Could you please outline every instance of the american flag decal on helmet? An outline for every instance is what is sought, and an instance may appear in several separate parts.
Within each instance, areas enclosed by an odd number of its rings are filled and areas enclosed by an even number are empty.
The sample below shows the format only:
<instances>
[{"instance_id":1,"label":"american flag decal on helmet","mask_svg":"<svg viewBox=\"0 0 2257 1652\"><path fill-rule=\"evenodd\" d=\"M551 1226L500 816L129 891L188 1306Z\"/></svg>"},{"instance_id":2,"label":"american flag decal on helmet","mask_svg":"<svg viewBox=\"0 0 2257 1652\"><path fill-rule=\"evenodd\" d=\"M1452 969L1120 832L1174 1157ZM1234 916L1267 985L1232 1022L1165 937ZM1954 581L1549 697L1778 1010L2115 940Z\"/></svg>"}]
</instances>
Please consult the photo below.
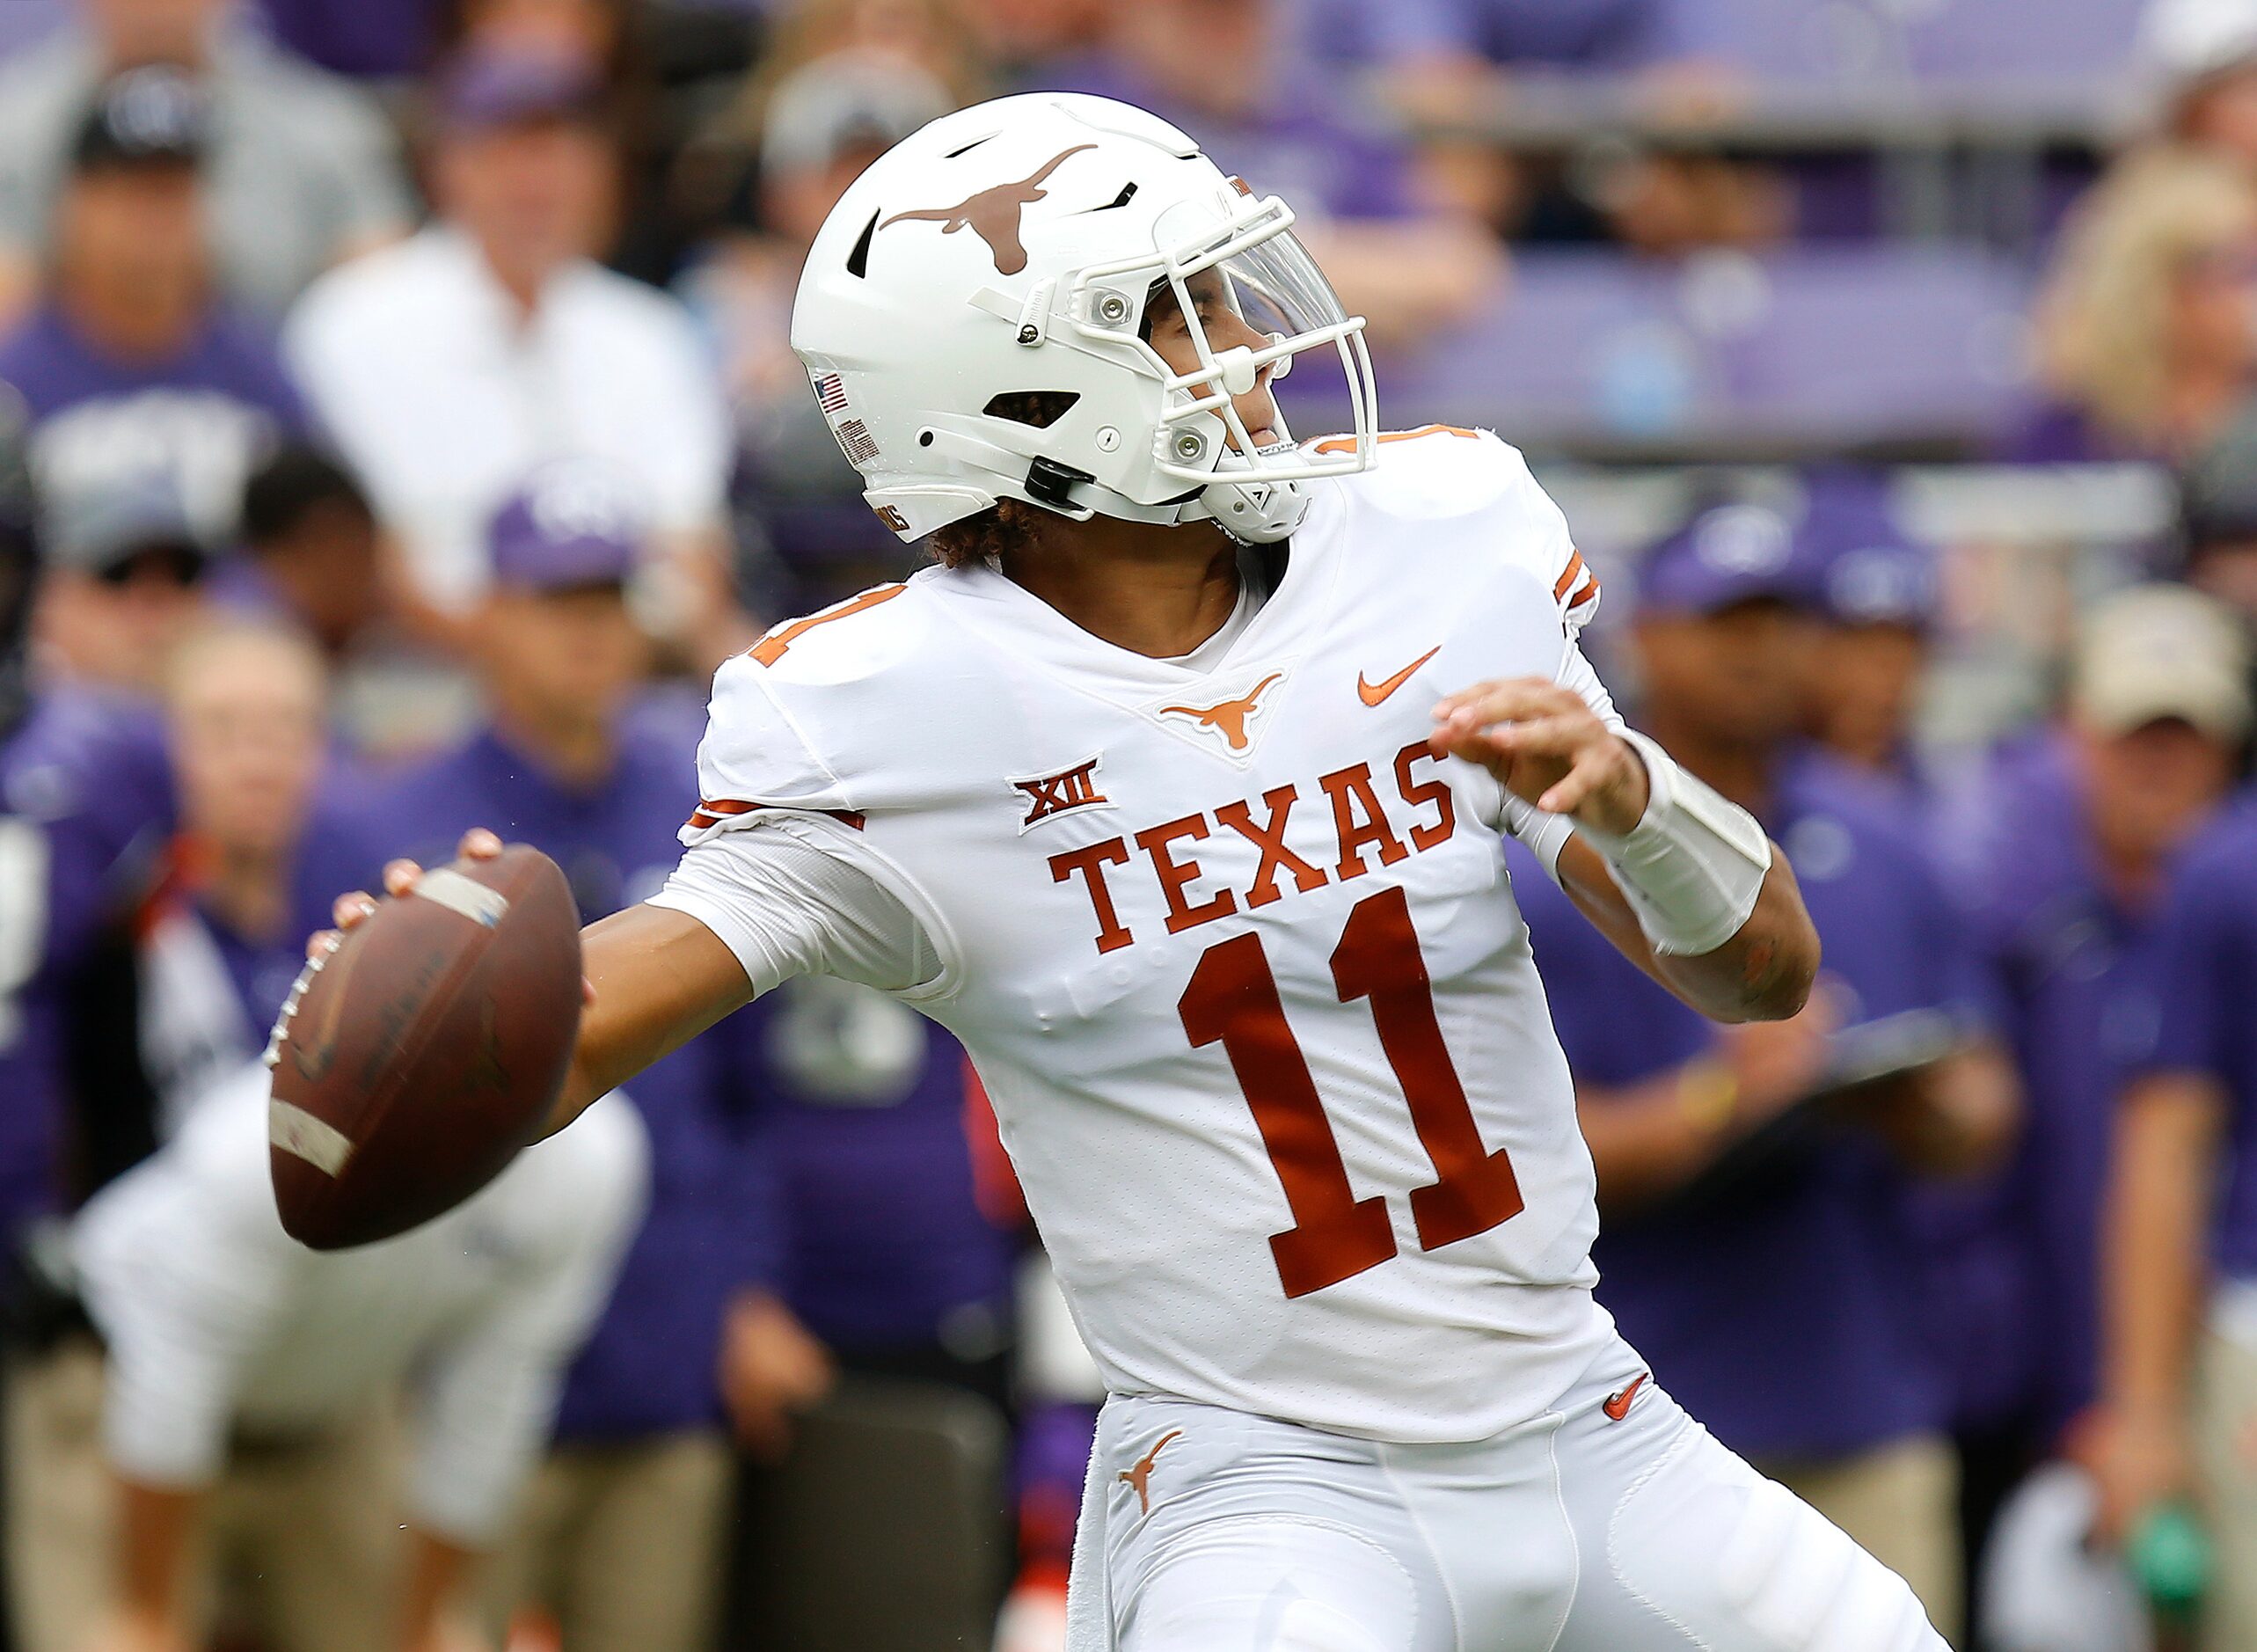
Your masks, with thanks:
<instances>
[{"instance_id":1,"label":"american flag decal on helmet","mask_svg":"<svg viewBox=\"0 0 2257 1652\"><path fill-rule=\"evenodd\" d=\"M836 374L824 374L814 378L814 387L820 405L826 413L835 419L848 412L848 402L840 376Z\"/></svg>"},{"instance_id":2,"label":"american flag decal on helmet","mask_svg":"<svg viewBox=\"0 0 2257 1652\"><path fill-rule=\"evenodd\" d=\"M849 418L836 427L835 435L849 462L859 465L879 457L879 448L861 420Z\"/></svg>"}]
</instances>

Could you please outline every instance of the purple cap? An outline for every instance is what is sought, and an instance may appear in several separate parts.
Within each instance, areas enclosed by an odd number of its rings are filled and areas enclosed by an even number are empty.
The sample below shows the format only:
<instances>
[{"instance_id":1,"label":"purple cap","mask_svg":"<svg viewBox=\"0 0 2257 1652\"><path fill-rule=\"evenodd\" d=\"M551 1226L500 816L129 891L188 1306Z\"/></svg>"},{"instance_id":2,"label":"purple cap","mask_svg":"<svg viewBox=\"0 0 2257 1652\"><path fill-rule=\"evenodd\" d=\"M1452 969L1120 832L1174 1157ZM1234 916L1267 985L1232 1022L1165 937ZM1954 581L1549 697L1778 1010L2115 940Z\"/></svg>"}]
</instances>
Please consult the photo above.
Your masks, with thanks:
<instances>
[{"instance_id":1,"label":"purple cap","mask_svg":"<svg viewBox=\"0 0 2257 1652\"><path fill-rule=\"evenodd\" d=\"M1813 568L1824 612L1843 625L1895 625L1924 631L1935 620L1940 599L1939 570L1933 550L1910 539L1899 527L1882 479L1863 471L1825 472L1810 479L1807 511L1797 531L1797 559Z\"/></svg>"},{"instance_id":2,"label":"purple cap","mask_svg":"<svg viewBox=\"0 0 2257 1652\"><path fill-rule=\"evenodd\" d=\"M535 474L493 517L488 535L493 579L498 585L543 592L627 582L637 567L644 532L643 515L632 489L599 466L583 463L553 464Z\"/></svg>"},{"instance_id":3,"label":"purple cap","mask_svg":"<svg viewBox=\"0 0 2257 1652\"><path fill-rule=\"evenodd\" d=\"M573 54L486 49L474 50L454 62L442 77L439 108L443 127L454 133L480 133L522 123L546 121L593 121L601 114L603 91L602 77L595 67Z\"/></svg>"},{"instance_id":4,"label":"purple cap","mask_svg":"<svg viewBox=\"0 0 2257 1652\"><path fill-rule=\"evenodd\" d=\"M1637 608L1640 612L1708 615L1749 601L1772 600L1808 608L1816 600L1808 566L1797 553L1794 531L1786 517L1766 504L1733 503L1711 507L1651 549L1637 573Z\"/></svg>"}]
</instances>

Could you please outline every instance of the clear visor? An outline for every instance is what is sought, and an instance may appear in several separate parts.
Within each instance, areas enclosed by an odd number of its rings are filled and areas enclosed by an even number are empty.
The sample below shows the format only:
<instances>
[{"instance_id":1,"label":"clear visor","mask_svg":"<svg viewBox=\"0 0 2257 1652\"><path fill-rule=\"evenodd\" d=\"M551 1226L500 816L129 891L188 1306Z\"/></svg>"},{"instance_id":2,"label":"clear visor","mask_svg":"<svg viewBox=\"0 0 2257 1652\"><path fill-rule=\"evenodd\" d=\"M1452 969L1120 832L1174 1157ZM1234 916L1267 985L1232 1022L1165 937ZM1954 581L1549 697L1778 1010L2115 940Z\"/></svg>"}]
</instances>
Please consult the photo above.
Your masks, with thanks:
<instances>
[{"instance_id":1,"label":"clear visor","mask_svg":"<svg viewBox=\"0 0 2257 1652\"><path fill-rule=\"evenodd\" d=\"M1375 400L1371 368L1362 339L1363 318L1348 316L1321 268L1292 231L1293 214L1280 198L1239 198L1219 228L1211 210L1197 213L1205 222L1177 245L1164 248L1151 259L1082 272L1076 294L1119 290L1122 278L1150 270L1151 289L1141 307L1149 321L1173 320L1169 306L1178 307L1196 363L1170 362L1148 343L1141 347L1169 392L1157 459L1162 472L1187 483L1215 480L1219 471L1235 480L1260 483L1306 479L1360 471L1370 463ZM1335 418L1345 409L1353 437L1304 451L1291 442L1282 397L1274 422L1275 435L1260 447L1237 403L1260 386L1274 396L1300 355L1318 351L1319 385L1303 380L1294 400ZM1219 457L1207 448L1212 428L1200 428L1209 416L1221 420L1227 433L1226 451ZM1077 318L1092 314L1091 305L1075 303ZM1164 240L1174 212L1159 223Z\"/></svg>"}]
</instances>

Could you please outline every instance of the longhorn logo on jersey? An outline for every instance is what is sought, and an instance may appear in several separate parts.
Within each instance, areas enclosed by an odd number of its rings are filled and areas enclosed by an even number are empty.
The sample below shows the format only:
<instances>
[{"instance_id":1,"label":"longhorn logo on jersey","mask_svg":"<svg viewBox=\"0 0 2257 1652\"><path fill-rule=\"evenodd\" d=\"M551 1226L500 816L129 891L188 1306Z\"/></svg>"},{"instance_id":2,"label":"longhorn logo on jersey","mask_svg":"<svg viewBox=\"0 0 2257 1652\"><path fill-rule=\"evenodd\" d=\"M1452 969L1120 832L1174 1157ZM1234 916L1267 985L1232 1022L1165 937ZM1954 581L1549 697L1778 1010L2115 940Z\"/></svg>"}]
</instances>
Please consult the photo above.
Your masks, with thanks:
<instances>
[{"instance_id":1,"label":"longhorn logo on jersey","mask_svg":"<svg viewBox=\"0 0 2257 1652\"><path fill-rule=\"evenodd\" d=\"M1158 715L1166 719L1180 719L1191 727L1216 738L1233 757L1243 757L1252 749L1256 720L1265 709L1264 698L1282 678L1284 673L1274 671L1242 695L1210 705L1168 704L1158 707Z\"/></svg>"}]
</instances>

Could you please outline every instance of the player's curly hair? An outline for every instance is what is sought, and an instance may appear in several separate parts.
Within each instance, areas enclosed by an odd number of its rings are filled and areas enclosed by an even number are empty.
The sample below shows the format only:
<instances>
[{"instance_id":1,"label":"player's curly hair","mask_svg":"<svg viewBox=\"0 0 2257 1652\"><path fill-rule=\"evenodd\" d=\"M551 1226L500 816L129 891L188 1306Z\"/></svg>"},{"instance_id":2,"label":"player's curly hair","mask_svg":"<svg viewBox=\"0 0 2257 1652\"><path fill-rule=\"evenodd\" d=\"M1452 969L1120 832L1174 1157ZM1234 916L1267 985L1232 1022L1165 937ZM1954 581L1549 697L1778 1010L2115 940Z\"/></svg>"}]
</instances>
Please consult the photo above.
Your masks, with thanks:
<instances>
[{"instance_id":1,"label":"player's curly hair","mask_svg":"<svg viewBox=\"0 0 2257 1652\"><path fill-rule=\"evenodd\" d=\"M1026 551L1040 536L1044 520L1056 515L1032 503L1006 498L990 508L934 530L926 541L933 557L946 567L955 568L981 559L1004 559ZM1078 398L1074 393L1051 391L1026 391L996 395L982 410L986 414L1041 429L1055 422Z\"/></svg>"},{"instance_id":2,"label":"player's curly hair","mask_svg":"<svg viewBox=\"0 0 2257 1652\"><path fill-rule=\"evenodd\" d=\"M1027 551L1040 534L1042 519L1055 515L1038 506L1006 498L988 509L933 530L926 541L933 558L946 567L955 568L982 560L1007 559Z\"/></svg>"}]
</instances>

